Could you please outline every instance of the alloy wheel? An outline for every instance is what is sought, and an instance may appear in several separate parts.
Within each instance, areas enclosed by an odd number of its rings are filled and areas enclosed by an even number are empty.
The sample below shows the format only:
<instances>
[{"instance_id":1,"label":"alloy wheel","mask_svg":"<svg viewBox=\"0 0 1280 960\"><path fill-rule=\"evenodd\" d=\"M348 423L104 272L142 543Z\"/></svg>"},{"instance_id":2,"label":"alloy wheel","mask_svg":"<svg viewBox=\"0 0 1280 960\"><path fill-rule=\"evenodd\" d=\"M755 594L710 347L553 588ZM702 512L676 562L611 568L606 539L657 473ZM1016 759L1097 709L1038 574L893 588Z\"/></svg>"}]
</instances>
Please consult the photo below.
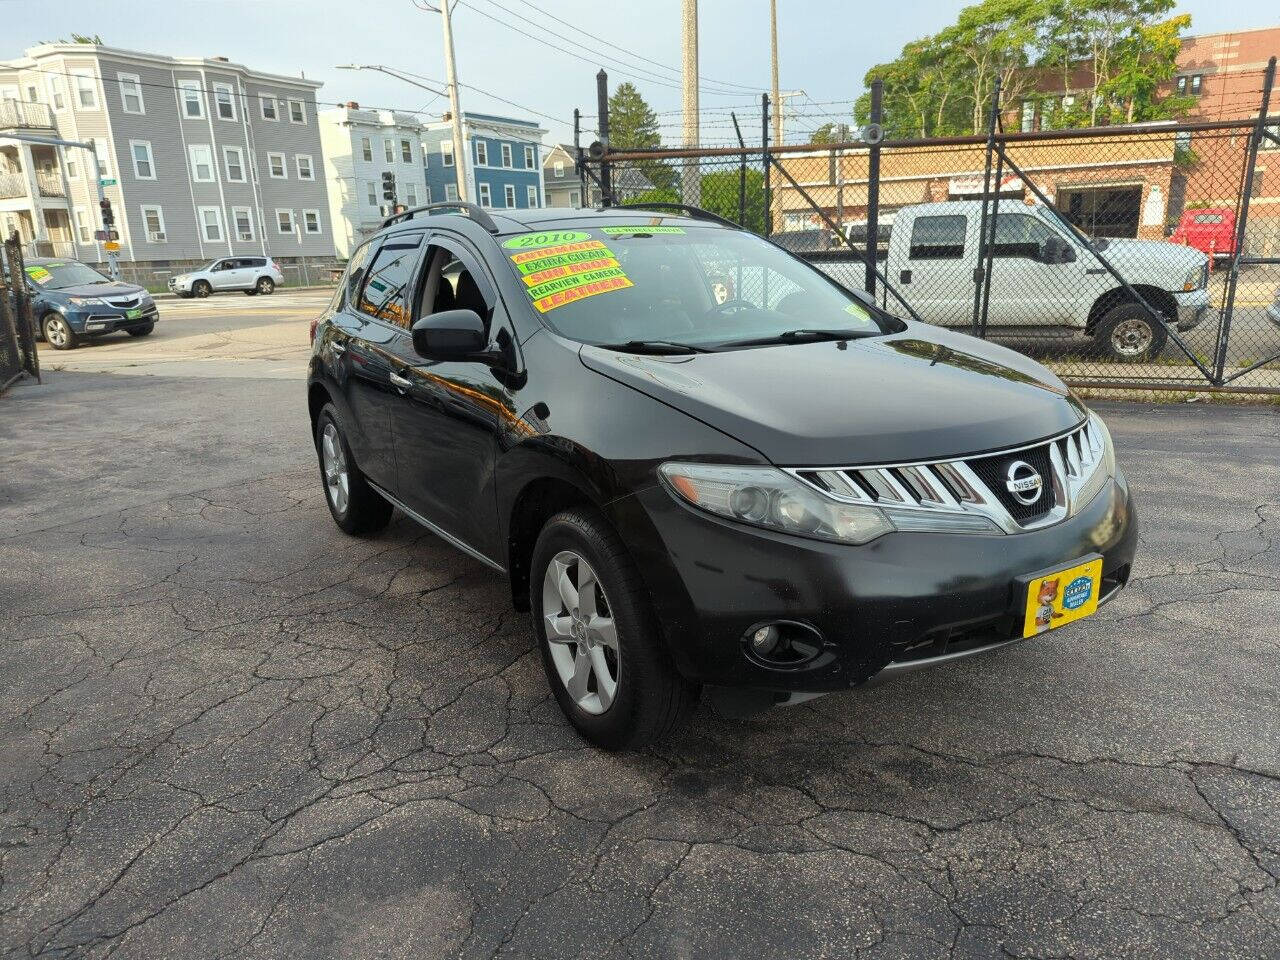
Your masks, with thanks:
<instances>
[{"instance_id":1,"label":"alloy wheel","mask_svg":"<svg viewBox=\"0 0 1280 960\"><path fill-rule=\"evenodd\" d=\"M593 569L578 553L567 550L556 554L548 565L544 578L542 611L550 654L560 679L571 699L586 713L598 715L607 711L616 698L620 676L620 655L615 622L605 594Z\"/></svg>"},{"instance_id":2,"label":"alloy wheel","mask_svg":"<svg viewBox=\"0 0 1280 960\"><path fill-rule=\"evenodd\" d=\"M1116 325L1111 334L1111 344L1117 354L1128 358L1144 356L1150 349L1153 338L1153 333L1150 325L1145 319L1131 318L1122 321Z\"/></svg>"},{"instance_id":3,"label":"alloy wheel","mask_svg":"<svg viewBox=\"0 0 1280 960\"><path fill-rule=\"evenodd\" d=\"M69 330L63 317L54 315L45 321L45 339L56 348L64 347L67 343L69 338Z\"/></svg>"},{"instance_id":4,"label":"alloy wheel","mask_svg":"<svg viewBox=\"0 0 1280 960\"><path fill-rule=\"evenodd\" d=\"M342 441L334 423L327 422L322 432L321 443L321 455L327 492L334 509L339 514L344 514L347 509L350 494L349 473Z\"/></svg>"}]
</instances>

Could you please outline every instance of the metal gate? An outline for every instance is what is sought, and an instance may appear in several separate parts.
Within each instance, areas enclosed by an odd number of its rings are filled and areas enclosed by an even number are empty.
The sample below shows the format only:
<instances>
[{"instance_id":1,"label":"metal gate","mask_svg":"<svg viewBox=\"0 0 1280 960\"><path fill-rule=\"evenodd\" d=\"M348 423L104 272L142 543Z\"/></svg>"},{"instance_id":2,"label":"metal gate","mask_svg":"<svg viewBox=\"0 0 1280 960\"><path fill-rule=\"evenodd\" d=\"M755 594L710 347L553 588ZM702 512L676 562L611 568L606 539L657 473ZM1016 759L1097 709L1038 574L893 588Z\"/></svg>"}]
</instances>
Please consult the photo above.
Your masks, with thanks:
<instances>
[{"instance_id":1,"label":"metal gate","mask_svg":"<svg viewBox=\"0 0 1280 960\"><path fill-rule=\"evenodd\" d=\"M40 377L38 353L36 348L35 327L31 303L24 280L25 272L20 240L15 234L0 245L0 391L4 390L25 373L39 381Z\"/></svg>"}]
</instances>

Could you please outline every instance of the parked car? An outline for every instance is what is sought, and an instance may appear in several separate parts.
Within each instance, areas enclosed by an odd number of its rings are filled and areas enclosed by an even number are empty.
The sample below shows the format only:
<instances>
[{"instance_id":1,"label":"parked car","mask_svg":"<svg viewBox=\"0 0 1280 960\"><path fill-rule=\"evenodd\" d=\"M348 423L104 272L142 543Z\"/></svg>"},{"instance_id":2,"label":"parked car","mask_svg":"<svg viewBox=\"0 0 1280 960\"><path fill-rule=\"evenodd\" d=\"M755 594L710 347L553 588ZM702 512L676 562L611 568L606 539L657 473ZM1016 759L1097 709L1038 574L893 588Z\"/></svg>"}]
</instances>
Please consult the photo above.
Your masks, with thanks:
<instances>
[{"instance_id":1,"label":"parked car","mask_svg":"<svg viewBox=\"0 0 1280 960\"><path fill-rule=\"evenodd\" d=\"M273 258L258 256L236 256L216 259L200 269L171 277L168 282L169 289L183 297L207 297L215 292L232 291L242 291L247 295L272 294L276 287L285 281L282 272Z\"/></svg>"},{"instance_id":2,"label":"parked car","mask_svg":"<svg viewBox=\"0 0 1280 960\"><path fill-rule=\"evenodd\" d=\"M1158 355L1168 339L1166 326L1153 320L1088 249L1043 205L1002 204L997 217L987 327L994 334L1061 335L1063 331L1078 331L1091 338L1107 357L1124 362L1146 361ZM953 201L909 206L895 212L885 266L886 276L923 320L943 326L968 327L972 324L975 272L979 267L980 201ZM1208 258L1198 251L1164 242L1094 237L1092 245L1163 318L1166 324L1184 332L1199 324L1208 310ZM814 264L838 281L849 281L849 265L822 255Z\"/></svg>"},{"instance_id":3,"label":"parked car","mask_svg":"<svg viewBox=\"0 0 1280 960\"><path fill-rule=\"evenodd\" d=\"M457 203L401 214L356 250L333 300L313 325L307 401L326 502L335 524L352 536L376 535L399 510L469 556L509 577L513 605L527 612L556 701L584 738L609 749L648 743L686 722L703 688L723 710L742 713L977 654L1074 621L1114 597L1129 578L1137 532L1134 508L1105 425L1046 368L1019 353L956 332L893 317L785 251L702 210L494 211ZM741 280L723 303L713 291L727 263Z\"/></svg>"},{"instance_id":4,"label":"parked car","mask_svg":"<svg viewBox=\"0 0 1280 960\"><path fill-rule=\"evenodd\" d=\"M1278 288L1275 297L1274 301L1268 308L1267 313L1271 321L1278 326L1280 326L1280 288Z\"/></svg>"},{"instance_id":5,"label":"parked car","mask_svg":"<svg viewBox=\"0 0 1280 960\"><path fill-rule=\"evenodd\" d=\"M62 258L33 258L25 260L25 270L39 335L55 349L64 350L75 348L82 337L98 336L119 331L138 337L151 334L159 317L157 306L149 293L141 286L110 279L83 262Z\"/></svg>"},{"instance_id":6,"label":"parked car","mask_svg":"<svg viewBox=\"0 0 1280 960\"><path fill-rule=\"evenodd\" d=\"M1189 246L1215 258L1231 258L1235 254L1236 234L1236 212L1231 206L1185 210L1169 239L1174 243Z\"/></svg>"}]
</instances>

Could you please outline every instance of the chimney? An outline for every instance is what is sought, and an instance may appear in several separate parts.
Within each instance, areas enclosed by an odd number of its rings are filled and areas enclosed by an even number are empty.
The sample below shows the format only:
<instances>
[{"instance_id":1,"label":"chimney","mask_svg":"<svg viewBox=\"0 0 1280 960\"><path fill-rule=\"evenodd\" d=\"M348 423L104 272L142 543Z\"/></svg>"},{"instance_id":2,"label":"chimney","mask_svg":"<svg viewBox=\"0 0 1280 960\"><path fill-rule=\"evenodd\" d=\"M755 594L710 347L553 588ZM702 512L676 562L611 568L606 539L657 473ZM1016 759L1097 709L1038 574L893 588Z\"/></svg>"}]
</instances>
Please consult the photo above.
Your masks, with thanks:
<instances>
[{"instance_id":1,"label":"chimney","mask_svg":"<svg viewBox=\"0 0 1280 960\"><path fill-rule=\"evenodd\" d=\"M360 109L360 105L357 101L351 100L353 101L347 101L345 105L348 109L352 110L356 110Z\"/></svg>"}]
</instances>

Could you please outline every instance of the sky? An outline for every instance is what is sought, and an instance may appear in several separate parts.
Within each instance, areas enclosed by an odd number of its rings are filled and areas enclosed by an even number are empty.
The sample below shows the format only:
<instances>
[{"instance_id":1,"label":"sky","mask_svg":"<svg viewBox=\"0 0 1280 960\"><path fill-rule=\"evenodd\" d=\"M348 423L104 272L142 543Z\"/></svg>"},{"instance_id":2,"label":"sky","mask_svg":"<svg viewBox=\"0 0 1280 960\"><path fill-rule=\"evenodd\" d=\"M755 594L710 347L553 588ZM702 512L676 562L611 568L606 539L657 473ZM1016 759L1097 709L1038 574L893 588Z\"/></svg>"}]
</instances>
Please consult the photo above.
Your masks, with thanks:
<instances>
[{"instance_id":1,"label":"sky","mask_svg":"<svg viewBox=\"0 0 1280 960\"><path fill-rule=\"evenodd\" d=\"M98 34L110 46L181 56L223 56L261 71L304 76L324 82L317 100L423 111L433 120L448 107L446 99L381 73L336 70L341 63L379 64L419 75L438 90L445 76L440 13L421 10L410 0L60 0L0 0L0 60L20 55L24 48L73 33ZM600 66L608 70L611 88L625 79L634 82L659 116L666 141L680 141L681 0L458 0L452 15L463 110L534 118L550 131L546 142L571 140L573 108L585 114L583 144L594 140L595 75ZM964 3L935 0L875 3L828 0L778 0L780 89L799 92L786 99L787 140L800 141L821 123L848 119L868 67L895 57L906 42L948 25ZM760 139L759 93L769 87L768 0L699 0L699 50L703 144L726 143L733 134L731 113L736 111L748 143ZM1192 14L1192 33L1212 33L1280 24L1276 0L1183 0L1177 10Z\"/></svg>"}]
</instances>

